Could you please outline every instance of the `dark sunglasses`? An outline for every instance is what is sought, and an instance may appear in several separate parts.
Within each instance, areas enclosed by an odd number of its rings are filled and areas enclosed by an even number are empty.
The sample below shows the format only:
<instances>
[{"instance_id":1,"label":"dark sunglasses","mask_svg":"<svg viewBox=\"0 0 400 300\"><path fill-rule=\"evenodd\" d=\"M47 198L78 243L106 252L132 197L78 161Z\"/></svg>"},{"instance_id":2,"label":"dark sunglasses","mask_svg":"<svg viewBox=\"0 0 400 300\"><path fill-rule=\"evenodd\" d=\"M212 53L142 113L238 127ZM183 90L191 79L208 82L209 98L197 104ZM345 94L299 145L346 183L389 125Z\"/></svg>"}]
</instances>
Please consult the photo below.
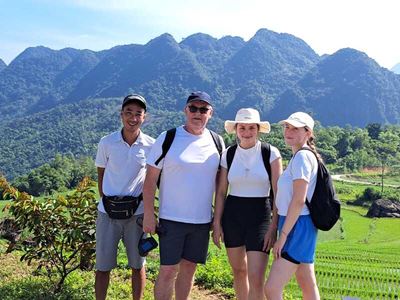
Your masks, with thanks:
<instances>
[{"instance_id":1,"label":"dark sunglasses","mask_svg":"<svg viewBox=\"0 0 400 300\"><path fill-rule=\"evenodd\" d=\"M199 107L191 105L188 106L190 112L192 113L196 113L198 111L202 114L206 114L210 109L211 108L203 107Z\"/></svg>"}]
</instances>

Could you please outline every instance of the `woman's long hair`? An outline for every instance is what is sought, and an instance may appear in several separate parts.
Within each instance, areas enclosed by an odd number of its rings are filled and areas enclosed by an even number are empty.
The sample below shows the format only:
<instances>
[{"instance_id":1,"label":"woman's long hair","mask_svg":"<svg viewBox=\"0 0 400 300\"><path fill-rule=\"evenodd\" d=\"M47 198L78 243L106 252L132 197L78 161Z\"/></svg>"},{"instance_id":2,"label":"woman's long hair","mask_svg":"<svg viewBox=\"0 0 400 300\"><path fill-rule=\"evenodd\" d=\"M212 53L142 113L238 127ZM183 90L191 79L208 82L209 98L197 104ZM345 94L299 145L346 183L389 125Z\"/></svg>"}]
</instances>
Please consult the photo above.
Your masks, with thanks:
<instances>
[{"instance_id":1,"label":"woman's long hair","mask_svg":"<svg viewBox=\"0 0 400 300\"><path fill-rule=\"evenodd\" d=\"M319 161L322 162L323 162L323 160L321 156L318 152L316 148L315 141L314 132L307 127L305 127L305 130L311 132L311 134L308 140L307 141L307 145L312 151L316 156Z\"/></svg>"}]
</instances>

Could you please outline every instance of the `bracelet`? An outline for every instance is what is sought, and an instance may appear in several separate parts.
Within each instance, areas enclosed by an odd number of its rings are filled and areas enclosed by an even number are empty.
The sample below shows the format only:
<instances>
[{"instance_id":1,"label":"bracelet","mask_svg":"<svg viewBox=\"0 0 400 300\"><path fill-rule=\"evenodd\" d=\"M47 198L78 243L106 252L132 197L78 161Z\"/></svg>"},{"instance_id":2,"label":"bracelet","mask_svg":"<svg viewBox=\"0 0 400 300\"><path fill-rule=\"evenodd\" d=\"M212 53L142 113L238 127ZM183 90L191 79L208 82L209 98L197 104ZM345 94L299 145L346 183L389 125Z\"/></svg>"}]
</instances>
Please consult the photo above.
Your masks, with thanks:
<instances>
[{"instance_id":1,"label":"bracelet","mask_svg":"<svg viewBox=\"0 0 400 300\"><path fill-rule=\"evenodd\" d=\"M281 236L283 234L287 236L289 235L285 232L286 231L281 230Z\"/></svg>"}]
</instances>

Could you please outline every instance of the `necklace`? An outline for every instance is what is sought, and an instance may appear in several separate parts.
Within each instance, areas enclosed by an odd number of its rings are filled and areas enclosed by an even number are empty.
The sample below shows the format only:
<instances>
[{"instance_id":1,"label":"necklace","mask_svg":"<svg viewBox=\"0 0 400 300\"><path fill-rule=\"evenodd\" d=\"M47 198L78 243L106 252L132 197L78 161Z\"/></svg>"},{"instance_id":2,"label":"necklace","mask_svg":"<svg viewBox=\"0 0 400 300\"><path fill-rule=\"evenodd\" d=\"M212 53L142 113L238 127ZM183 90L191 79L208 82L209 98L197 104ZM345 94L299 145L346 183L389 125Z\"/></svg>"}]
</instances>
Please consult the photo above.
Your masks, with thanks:
<instances>
[{"instance_id":1,"label":"necklace","mask_svg":"<svg viewBox=\"0 0 400 300\"><path fill-rule=\"evenodd\" d=\"M244 169L245 175L243 176L248 177L249 173L254 164L256 160L257 155L257 143L255 146L247 149L244 149L239 146L237 149L238 155L239 160L241 165Z\"/></svg>"}]
</instances>

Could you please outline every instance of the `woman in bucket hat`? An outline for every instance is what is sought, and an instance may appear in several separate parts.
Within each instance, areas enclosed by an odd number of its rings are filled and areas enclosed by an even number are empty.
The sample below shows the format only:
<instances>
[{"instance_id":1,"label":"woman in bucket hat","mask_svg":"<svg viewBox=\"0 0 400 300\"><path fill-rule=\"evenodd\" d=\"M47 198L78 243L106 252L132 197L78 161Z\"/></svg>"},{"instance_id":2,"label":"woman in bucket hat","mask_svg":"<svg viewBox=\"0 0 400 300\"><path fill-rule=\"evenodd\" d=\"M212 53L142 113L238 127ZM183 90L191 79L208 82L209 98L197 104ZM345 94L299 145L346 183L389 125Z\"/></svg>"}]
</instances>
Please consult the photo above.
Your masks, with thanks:
<instances>
[{"instance_id":1,"label":"woman in bucket hat","mask_svg":"<svg viewBox=\"0 0 400 300\"><path fill-rule=\"evenodd\" d=\"M234 287L237 299L263 299L263 288L269 250L273 245L276 239L277 225L277 216L271 221L271 208L268 199L271 187L276 193L276 185L278 178L282 171L281 157L277 148L270 146L270 155L269 162L271 169L271 182L264 164L262 153L262 145L258 138L259 133L268 133L271 125L266 121L260 121L260 116L257 110L250 108L242 108L237 113L234 121L225 121L225 129L227 133L236 133L238 144L229 169L227 159L228 149L223 152L221 158L221 168L217 193L213 226L213 241L220 248L220 240L224 241L234 278ZM226 198L228 184L231 190Z\"/></svg>"},{"instance_id":2,"label":"woman in bucket hat","mask_svg":"<svg viewBox=\"0 0 400 300\"><path fill-rule=\"evenodd\" d=\"M314 145L314 137L313 133L314 121L311 116L303 112L295 112L286 119L279 122L283 127L283 133L286 144L291 147L293 155L287 167L278 180L278 191L275 199L279 217L278 227L279 231L279 237L273 248L274 259L268 279L265 285L265 294L268 299L282 299L284 288L294 274L303 294L303 299L320 299L314 271L314 260L317 234L317 230L312 222L308 209L305 204L306 198L311 199L315 189L318 169L317 157L319 157ZM302 149L306 147L313 151Z\"/></svg>"}]
</instances>

